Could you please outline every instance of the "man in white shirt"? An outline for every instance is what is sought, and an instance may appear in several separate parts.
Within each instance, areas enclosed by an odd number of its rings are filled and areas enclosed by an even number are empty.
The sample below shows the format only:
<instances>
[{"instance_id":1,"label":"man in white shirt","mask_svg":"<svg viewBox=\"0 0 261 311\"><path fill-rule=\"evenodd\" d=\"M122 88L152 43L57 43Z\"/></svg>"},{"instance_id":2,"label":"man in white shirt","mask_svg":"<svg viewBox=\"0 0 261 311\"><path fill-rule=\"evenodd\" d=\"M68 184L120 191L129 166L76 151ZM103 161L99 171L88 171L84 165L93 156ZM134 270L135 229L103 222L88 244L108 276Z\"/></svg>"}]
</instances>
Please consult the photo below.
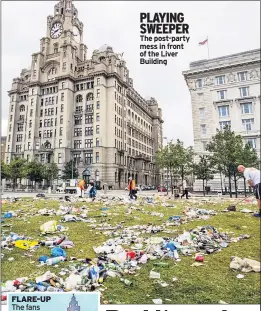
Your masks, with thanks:
<instances>
[{"instance_id":1,"label":"man in white shirt","mask_svg":"<svg viewBox=\"0 0 261 311\"><path fill-rule=\"evenodd\" d=\"M238 172L243 173L245 178L250 186L254 188L255 195L257 200L259 211L259 213L255 214L254 215L254 216L259 217L261 217L261 171L255 168L246 168L242 165L239 165L238 168Z\"/></svg>"}]
</instances>

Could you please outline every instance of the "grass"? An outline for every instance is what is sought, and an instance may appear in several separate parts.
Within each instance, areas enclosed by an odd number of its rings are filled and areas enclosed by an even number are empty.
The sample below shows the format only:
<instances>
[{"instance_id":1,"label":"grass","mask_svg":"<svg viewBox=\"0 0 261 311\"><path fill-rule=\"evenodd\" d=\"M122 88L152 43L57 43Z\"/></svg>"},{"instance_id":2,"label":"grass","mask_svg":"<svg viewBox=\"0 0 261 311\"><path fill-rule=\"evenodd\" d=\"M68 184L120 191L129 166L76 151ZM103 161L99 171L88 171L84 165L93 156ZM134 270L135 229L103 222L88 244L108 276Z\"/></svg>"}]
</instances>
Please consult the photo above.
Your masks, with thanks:
<instances>
[{"instance_id":1,"label":"grass","mask_svg":"<svg viewBox=\"0 0 261 311\"><path fill-rule=\"evenodd\" d=\"M101 297L101 303L122 304L152 304L152 299L161 298L164 304L217 304L220 299L230 304L260 304L260 274L252 272L245 274L245 278L237 280L236 275L240 273L232 271L229 267L231 255L260 261L260 220L250 215L239 212L221 213L228 206L230 202L210 203L194 203L187 201L175 201L176 209L163 207L160 203L154 206L148 205L140 206L146 212L160 212L164 214L163 218L152 216L136 209L131 215L126 215L126 206L117 204L110 207L108 217L103 217L100 208L104 205L97 203L77 203L73 206L88 206L89 212L88 217L92 218L96 216L96 224L106 221L111 224L119 224L120 221L124 221L124 227L151 223L160 225L172 215L182 215L185 206L192 206L215 210L219 213L207 220L196 220L177 227L171 227L167 229L176 230L175 234L158 233L154 236L176 236L185 230L209 224L224 232L230 232L231 236L237 237L241 234L249 234L251 239L243 240L231 244L220 252L205 256L206 265L198 267L191 267L195 257L181 255L181 261L176 265L169 259L170 268L156 268L161 274L161 279L170 285L164 288L148 277L153 266L153 262L142 265L136 276L127 274L126 278L134 282L134 287L127 287L117 278L108 278L104 283L105 289ZM11 232L19 234L24 234L38 240L40 239L40 225L50 220L60 221L61 216L33 216L38 209L45 207L57 209L59 205L58 201L24 199L14 204L7 203L2 205L2 213L11 210L18 212L18 217L6 219L4 224L10 224L11 227L2 227L2 234L7 235ZM48 270L57 274L61 269L72 264L68 262L59 264L57 268L50 266L37 267L38 259L41 255L50 255L50 250L46 247L41 247L29 257L25 256L26 251L16 248L9 252L4 250L5 257L2 261L2 281L12 280L21 277L29 277L33 279L37 276L42 274ZM72 256L80 258L95 258L93 246L98 246L110 238L101 231L91 228L88 223L80 222L68 222L61 224L69 228L65 235L76 244L74 248L66 250L68 257ZM256 205L242 204L239 206L254 210ZM14 262L7 261L8 257L14 257ZM178 281L172 282L172 277L177 277Z\"/></svg>"}]
</instances>

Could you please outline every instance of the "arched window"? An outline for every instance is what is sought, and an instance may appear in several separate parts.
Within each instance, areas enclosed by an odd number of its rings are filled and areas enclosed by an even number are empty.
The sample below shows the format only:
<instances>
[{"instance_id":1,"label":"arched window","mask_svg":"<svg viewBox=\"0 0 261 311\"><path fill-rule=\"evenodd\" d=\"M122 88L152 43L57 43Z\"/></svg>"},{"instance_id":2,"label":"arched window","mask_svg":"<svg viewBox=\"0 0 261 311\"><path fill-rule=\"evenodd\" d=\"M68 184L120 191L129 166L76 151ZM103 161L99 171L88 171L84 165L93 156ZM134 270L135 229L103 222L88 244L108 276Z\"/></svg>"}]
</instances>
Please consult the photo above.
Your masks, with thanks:
<instances>
[{"instance_id":1,"label":"arched window","mask_svg":"<svg viewBox=\"0 0 261 311\"><path fill-rule=\"evenodd\" d=\"M81 96L80 94L76 96L76 102L79 103L83 101L83 99L82 94Z\"/></svg>"},{"instance_id":2,"label":"arched window","mask_svg":"<svg viewBox=\"0 0 261 311\"><path fill-rule=\"evenodd\" d=\"M20 107L20 112L24 112L25 111L25 107L26 106L22 105Z\"/></svg>"},{"instance_id":3,"label":"arched window","mask_svg":"<svg viewBox=\"0 0 261 311\"><path fill-rule=\"evenodd\" d=\"M132 118L134 118L134 113L132 111Z\"/></svg>"},{"instance_id":4,"label":"arched window","mask_svg":"<svg viewBox=\"0 0 261 311\"><path fill-rule=\"evenodd\" d=\"M94 98L93 93L88 93L86 97L86 101L92 101Z\"/></svg>"}]
</instances>

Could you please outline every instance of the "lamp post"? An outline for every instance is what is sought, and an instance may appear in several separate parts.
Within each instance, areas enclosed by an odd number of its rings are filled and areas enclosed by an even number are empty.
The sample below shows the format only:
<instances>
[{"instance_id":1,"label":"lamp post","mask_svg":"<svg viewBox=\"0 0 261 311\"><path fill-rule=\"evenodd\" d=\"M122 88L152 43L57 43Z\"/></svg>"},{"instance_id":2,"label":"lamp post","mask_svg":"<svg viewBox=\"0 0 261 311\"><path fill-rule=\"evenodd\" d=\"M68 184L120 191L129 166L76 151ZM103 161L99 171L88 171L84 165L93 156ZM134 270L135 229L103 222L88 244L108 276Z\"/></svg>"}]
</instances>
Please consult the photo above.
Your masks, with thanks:
<instances>
[{"instance_id":1,"label":"lamp post","mask_svg":"<svg viewBox=\"0 0 261 311\"><path fill-rule=\"evenodd\" d=\"M169 167L167 167L167 194L168 196L169 186ZM167 143L167 147L169 153L169 149L168 138L167 137L163 137L164 141L165 139Z\"/></svg>"}]
</instances>

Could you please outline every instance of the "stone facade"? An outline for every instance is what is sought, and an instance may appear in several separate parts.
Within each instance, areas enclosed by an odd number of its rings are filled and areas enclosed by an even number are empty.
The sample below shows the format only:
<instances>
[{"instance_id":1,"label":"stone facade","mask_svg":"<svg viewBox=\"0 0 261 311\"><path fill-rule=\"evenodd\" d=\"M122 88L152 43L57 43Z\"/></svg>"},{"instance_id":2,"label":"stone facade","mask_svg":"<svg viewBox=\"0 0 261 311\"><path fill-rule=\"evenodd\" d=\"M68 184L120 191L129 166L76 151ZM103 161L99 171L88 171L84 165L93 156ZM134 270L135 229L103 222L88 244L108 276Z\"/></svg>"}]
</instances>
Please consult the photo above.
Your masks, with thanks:
<instances>
[{"instance_id":1,"label":"stone facade","mask_svg":"<svg viewBox=\"0 0 261 311\"><path fill-rule=\"evenodd\" d=\"M191 95L194 139L194 146L196 154L206 154L205 148L206 144L216 132L216 129L221 129L226 125L231 126L231 130L240 135L260 154L260 49L240 53L208 60L204 60L190 63L190 70L183 72L188 87ZM222 176L216 175L214 180L207 182L212 189L221 190L221 178L223 183L223 187L228 186L227 180ZM202 182L195 180L194 190L202 190ZM239 184L239 190L243 186Z\"/></svg>"},{"instance_id":2,"label":"stone facade","mask_svg":"<svg viewBox=\"0 0 261 311\"><path fill-rule=\"evenodd\" d=\"M134 89L133 81L129 76L129 72L122 54L115 53L110 46L105 45L93 52L91 58L87 57L87 46L82 42L83 34L83 24L78 18L78 12L71 0L61 0L54 8L54 16L47 16L47 31L46 36L40 40L40 52L32 54L31 69L23 69L19 77L13 79L12 88L9 92L10 99L8 131L7 135L11 139L7 142L5 159L8 163L13 156L21 156L28 160L37 159L43 163L54 162L58 164L60 170L64 168L64 163L73 159L81 175L84 173L86 179L93 179L102 185L106 183L116 189L125 187L129 176L133 176L139 184L159 184L160 178L160 171L155 167L154 156L155 152L162 146L162 112L154 98L146 100Z\"/></svg>"}]
</instances>

